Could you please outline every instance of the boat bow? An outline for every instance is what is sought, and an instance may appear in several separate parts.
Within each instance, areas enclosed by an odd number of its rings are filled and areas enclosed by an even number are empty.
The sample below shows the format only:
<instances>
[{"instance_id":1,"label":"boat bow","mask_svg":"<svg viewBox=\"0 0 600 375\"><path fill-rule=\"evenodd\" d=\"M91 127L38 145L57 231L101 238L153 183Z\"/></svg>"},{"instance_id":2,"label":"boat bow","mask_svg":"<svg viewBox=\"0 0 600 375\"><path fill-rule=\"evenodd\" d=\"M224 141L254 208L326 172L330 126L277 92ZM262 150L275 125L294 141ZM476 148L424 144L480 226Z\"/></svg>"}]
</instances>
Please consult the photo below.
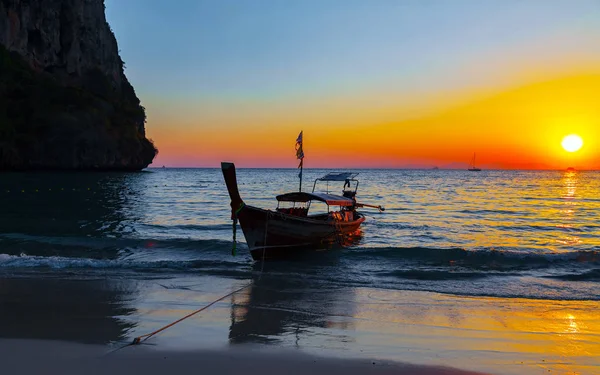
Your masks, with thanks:
<instances>
[{"instance_id":1,"label":"boat bow","mask_svg":"<svg viewBox=\"0 0 600 375\"><path fill-rule=\"evenodd\" d=\"M236 173L235 164L228 162L222 162L221 165L222 171L227 188L231 201L230 205L232 210L231 215L231 219L235 220L238 212L244 207L244 203L241 197L238 189Z\"/></svg>"}]
</instances>

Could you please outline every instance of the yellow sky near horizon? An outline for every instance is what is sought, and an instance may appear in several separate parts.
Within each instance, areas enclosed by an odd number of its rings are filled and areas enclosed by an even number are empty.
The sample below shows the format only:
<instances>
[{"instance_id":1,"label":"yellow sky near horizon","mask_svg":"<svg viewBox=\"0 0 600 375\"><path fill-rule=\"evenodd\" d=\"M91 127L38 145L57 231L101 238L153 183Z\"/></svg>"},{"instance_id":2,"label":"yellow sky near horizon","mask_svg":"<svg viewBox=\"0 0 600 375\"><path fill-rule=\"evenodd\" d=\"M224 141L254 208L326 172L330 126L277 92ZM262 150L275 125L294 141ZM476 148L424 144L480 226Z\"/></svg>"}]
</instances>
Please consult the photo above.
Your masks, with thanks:
<instances>
[{"instance_id":1,"label":"yellow sky near horizon","mask_svg":"<svg viewBox=\"0 0 600 375\"><path fill-rule=\"evenodd\" d=\"M307 167L369 167L444 166L467 162L476 151L478 164L488 168L525 169L563 168L574 166L584 169L600 168L599 136L600 122L600 69L548 78L500 89L458 92L446 98L442 95L410 98L399 96L359 96L296 104L254 101L219 105L201 104L196 109L197 117L178 116L177 106L171 106L172 111L156 114L149 110L149 121L156 123L172 122L172 126L149 127L150 136L160 140L158 165L164 164L160 155L167 153L170 166L217 165L220 160L233 160L241 166L295 167L293 146L298 132L304 130ZM580 134L584 141L583 149L575 153L568 153L562 149L560 143L563 137L572 133Z\"/></svg>"}]
</instances>

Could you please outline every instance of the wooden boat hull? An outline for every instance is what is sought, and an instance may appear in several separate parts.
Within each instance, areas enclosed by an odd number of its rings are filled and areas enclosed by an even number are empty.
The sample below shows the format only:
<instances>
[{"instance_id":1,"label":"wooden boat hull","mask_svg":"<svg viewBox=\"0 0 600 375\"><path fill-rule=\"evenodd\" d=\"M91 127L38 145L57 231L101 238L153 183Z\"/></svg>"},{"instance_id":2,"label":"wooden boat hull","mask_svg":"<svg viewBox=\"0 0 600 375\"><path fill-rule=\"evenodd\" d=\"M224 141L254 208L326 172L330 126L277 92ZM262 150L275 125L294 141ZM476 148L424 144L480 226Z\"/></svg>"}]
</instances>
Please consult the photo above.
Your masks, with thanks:
<instances>
[{"instance_id":1,"label":"wooden boat hull","mask_svg":"<svg viewBox=\"0 0 600 375\"><path fill-rule=\"evenodd\" d=\"M356 233L365 218L359 214L358 220L348 221L327 221L305 217L299 217L245 205L237 216L253 259L258 260L267 259L286 258L303 251L323 249L333 244L344 244L352 235Z\"/></svg>"}]
</instances>

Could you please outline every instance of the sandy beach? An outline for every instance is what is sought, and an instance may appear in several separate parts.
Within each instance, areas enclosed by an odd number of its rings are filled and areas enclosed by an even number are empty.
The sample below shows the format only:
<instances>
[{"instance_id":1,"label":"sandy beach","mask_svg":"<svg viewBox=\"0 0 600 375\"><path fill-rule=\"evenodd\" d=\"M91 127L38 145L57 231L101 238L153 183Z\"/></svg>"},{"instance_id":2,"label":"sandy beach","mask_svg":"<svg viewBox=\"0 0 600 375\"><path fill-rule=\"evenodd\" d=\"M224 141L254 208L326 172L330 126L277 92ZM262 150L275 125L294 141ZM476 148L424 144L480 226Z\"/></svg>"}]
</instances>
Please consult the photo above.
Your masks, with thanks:
<instances>
[{"instance_id":1,"label":"sandy beach","mask_svg":"<svg viewBox=\"0 0 600 375\"><path fill-rule=\"evenodd\" d=\"M145 347L128 347L115 352L108 351L106 347L94 345L75 344L53 341L19 340L0 340L0 359L4 373L15 374L38 374L42 373L70 375L91 374L121 374L142 373L151 375L168 373L187 374L223 374L237 373L258 374L282 373L289 374L321 374L342 373L351 375L360 374L466 375L475 375L475 372L463 371L445 367L421 366L383 361L372 361L364 359L336 359L313 356L285 350L259 348L251 346L219 351L163 351Z\"/></svg>"},{"instance_id":2,"label":"sandy beach","mask_svg":"<svg viewBox=\"0 0 600 375\"><path fill-rule=\"evenodd\" d=\"M72 280L2 279L0 285L2 293L0 330L3 338L0 351L3 365L19 371L10 373L39 373L40 366L63 373L124 373L139 369L150 374L176 370L183 372L206 368L221 372L237 371L251 365L256 372L277 370L325 373L337 368L352 373L448 374L463 373L431 367L446 366L462 370L494 374L597 374L600 370L600 319L597 313L600 304L596 301L558 301L456 296L430 292L400 291L365 288L313 289L294 290L290 287L278 290L265 278L225 300L153 337L140 346L125 348L109 355L107 353L131 341L134 337L151 332L213 301L221 295L238 288L243 282L230 280L188 276L177 280L150 282Z\"/></svg>"}]
</instances>

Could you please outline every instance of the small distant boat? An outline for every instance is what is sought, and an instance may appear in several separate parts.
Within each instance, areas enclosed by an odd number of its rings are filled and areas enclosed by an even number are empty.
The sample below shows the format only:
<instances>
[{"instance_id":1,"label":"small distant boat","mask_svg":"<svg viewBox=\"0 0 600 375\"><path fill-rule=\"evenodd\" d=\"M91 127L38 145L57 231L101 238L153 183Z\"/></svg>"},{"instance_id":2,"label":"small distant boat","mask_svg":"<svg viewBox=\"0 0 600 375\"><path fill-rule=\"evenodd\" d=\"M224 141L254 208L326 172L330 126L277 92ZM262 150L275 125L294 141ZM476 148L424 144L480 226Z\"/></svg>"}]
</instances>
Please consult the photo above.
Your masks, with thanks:
<instances>
[{"instance_id":1,"label":"small distant boat","mask_svg":"<svg viewBox=\"0 0 600 375\"><path fill-rule=\"evenodd\" d=\"M469 165L468 171L481 171L481 169L476 167L475 162L476 156L475 152L473 156L473 157Z\"/></svg>"}]
</instances>

